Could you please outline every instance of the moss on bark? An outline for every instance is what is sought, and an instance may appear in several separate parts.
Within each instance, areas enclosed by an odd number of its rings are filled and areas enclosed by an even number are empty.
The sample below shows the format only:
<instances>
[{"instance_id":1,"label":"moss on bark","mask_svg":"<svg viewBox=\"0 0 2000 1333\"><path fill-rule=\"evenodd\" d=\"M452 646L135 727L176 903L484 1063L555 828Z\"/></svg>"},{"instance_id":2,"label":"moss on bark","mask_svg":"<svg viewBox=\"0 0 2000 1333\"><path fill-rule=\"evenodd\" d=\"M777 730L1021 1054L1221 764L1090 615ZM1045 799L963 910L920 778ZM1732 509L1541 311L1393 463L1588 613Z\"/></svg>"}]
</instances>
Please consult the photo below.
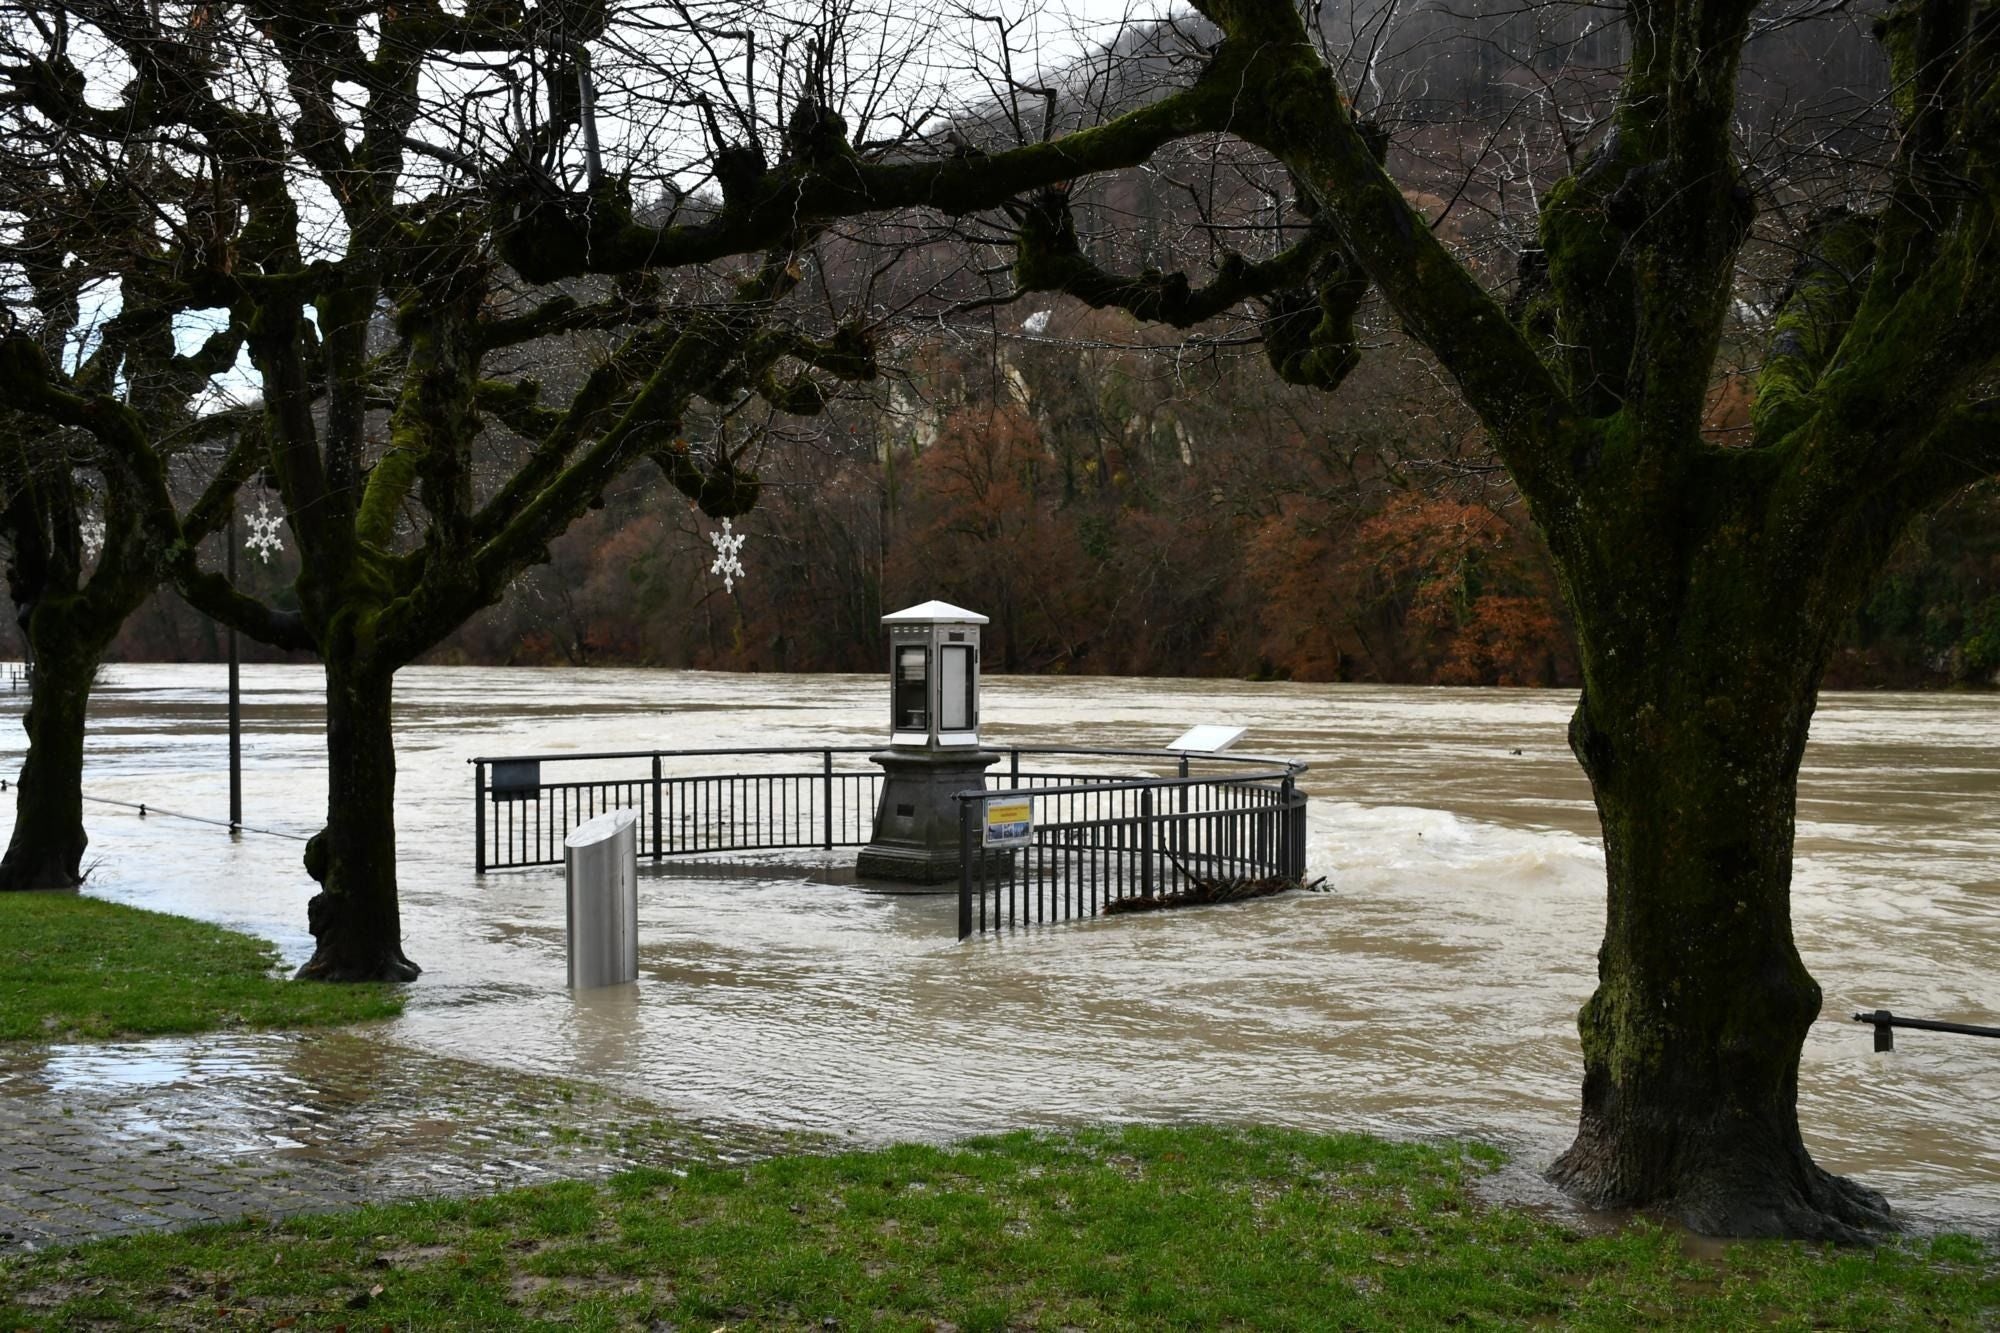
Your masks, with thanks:
<instances>
[{"instance_id":1,"label":"moss on bark","mask_svg":"<svg viewBox=\"0 0 2000 1333\"><path fill-rule=\"evenodd\" d=\"M74 889L83 882L82 858L89 842L83 823L81 780L87 707L98 655L74 643L61 644L46 630L29 638L37 650L29 705L21 720L29 745L18 778L14 826L4 858L0 860L0 890Z\"/></svg>"},{"instance_id":2,"label":"moss on bark","mask_svg":"<svg viewBox=\"0 0 2000 1333\"><path fill-rule=\"evenodd\" d=\"M316 942L315 954L299 971L301 978L341 981L410 981L422 971L403 954L397 881L394 806L396 774L393 734L393 672L351 660L327 661L328 814L326 827L308 843L304 859L307 871L322 887L308 905L308 923Z\"/></svg>"}]
</instances>

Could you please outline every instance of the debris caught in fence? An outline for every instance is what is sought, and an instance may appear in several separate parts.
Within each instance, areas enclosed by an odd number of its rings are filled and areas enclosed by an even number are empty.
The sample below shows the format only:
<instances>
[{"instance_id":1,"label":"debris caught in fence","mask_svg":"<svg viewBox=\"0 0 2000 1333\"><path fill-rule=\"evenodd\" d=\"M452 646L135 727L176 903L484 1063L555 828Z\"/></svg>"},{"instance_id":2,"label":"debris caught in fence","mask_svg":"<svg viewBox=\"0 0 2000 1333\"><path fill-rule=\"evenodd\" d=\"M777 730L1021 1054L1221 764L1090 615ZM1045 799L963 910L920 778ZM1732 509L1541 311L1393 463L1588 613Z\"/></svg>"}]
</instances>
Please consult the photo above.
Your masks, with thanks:
<instances>
[{"instance_id":1,"label":"debris caught in fence","mask_svg":"<svg viewBox=\"0 0 2000 1333\"><path fill-rule=\"evenodd\" d=\"M1331 892L1323 876L1308 882L1289 876L1275 874L1254 878L1211 878L1194 875L1171 856L1188 881L1183 888L1113 899L1105 903L1100 911L1105 915L1133 913L1234 902L1275 895L1294 890L1309 892Z\"/></svg>"}]
</instances>

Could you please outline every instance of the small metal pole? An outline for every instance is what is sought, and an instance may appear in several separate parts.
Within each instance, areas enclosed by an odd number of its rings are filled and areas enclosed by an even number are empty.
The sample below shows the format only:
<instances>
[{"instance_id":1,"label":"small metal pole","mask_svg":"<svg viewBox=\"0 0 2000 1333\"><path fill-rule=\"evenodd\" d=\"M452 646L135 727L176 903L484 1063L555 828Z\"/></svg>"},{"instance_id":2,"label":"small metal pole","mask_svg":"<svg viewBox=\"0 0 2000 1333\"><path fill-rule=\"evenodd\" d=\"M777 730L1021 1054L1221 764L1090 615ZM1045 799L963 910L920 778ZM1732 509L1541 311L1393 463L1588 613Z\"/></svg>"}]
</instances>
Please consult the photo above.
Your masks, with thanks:
<instances>
[{"instance_id":1,"label":"small metal pole","mask_svg":"<svg viewBox=\"0 0 2000 1333\"><path fill-rule=\"evenodd\" d=\"M1020 756L1018 747L1010 747L1010 776L1009 780L1010 788L1018 789L1020 782Z\"/></svg>"},{"instance_id":2,"label":"small metal pole","mask_svg":"<svg viewBox=\"0 0 2000 1333\"><path fill-rule=\"evenodd\" d=\"M1184 818L1176 822L1172 843L1184 857L1187 852L1187 822ZM1178 788L1177 809L1184 817L1189 807L1189 789L1183 785ZM1178 766L1178 776L1182 779L1188 778L1190 769L1188 756L1182 753Z\"/></svg>"},{"instance_id":3,"label":"small metal pole","mask_svg":"<svg viewBox=\"0 0 2000 1333\"><path fill-rule=\"evenodd\" d=\"M960 830L960 859L958 913L958 939L962 941L972 933L972 902L971 897L974 855L974 831L972 815L974 802L961 794L959 798Z\"/></svg>"},{"instance_id":4,"label":"small metal pole","mask_svg":"<svg viewBox=\"0 0 2000 1333\"><path fill-rule=\"evenodd\" d=\"M833 821L834 817L832 767L832 752L830 748L822 751L823 767L822 777L823 817L823 849L830 850L833 846Z\"/></svg>"},{"instance_id":5,"label":"small metal pole","mask_svg":"<svg viewBox=\"0 0 2000 1333\"><path fill-rule=\"evenodd\" d=\"M475 760L475 875L484 875L486 868L486 850L485 839L486 833L485 800L486 782L484 761Z\"/></svg>"},{"instance_id":6,"label":"small metal pole","mask_svg":"<svg viewBox=\"0 0 2000 1333\"><path fill-rule=\"evenodd\" d=\"M226 628L228 663L229 796L229 824L232 832L240 828L242 818L240 674L238 638L236 630L232 624ZM232 505L226 544L226 577L233 590L236 574L236 512Z\"/></svg>"},{"instance_id":7,"label":"small metal pole","mask_svg":"<svg viewBox=\"0 0 2000 1333\"><path fill-rule=\"evenodd\" d=\"M1301 830L1294 827L1294 780L1289 774L1281 782L1281 805L1279 813L1281 846L1281 873L1291 878L1302 879L1304 871Z\"/></svg>"},{"instance_id":8,"label":"small metal pole","mask_svg":"<svg viewBox=\"0 0 2000 1333\"><path fill-rule=\"evenodd\" d=\"M662 759L656 751L652 757L652 773L651 777L652 793L652 860L659 861L663 855L662 824Z\"/></svg>"},{"instance_id":9,"label":"small metal pole","mask_svg":"<svg viewBox=\"0 0 2000 1333\"><path fill-rule=\"evenodd\" d=\"M1153 851L1154 839L1153 820L1154 806L1152 788L1146 788L1141 791L1140 867L1142 896L1151 896L1153 885Z\"/></svg>"}]
</instances>

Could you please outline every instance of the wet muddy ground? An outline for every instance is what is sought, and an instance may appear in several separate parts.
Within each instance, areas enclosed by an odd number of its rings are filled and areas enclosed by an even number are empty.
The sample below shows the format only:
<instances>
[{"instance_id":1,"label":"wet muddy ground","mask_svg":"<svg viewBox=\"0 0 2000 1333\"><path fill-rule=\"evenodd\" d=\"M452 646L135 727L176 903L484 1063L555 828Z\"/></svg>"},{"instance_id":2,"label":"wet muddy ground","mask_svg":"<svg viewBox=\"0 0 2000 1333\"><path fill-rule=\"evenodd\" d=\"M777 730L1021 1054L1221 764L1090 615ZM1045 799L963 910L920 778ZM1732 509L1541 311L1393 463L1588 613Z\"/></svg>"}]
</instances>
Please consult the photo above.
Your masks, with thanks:
<instances>
[{"instance_id":1,"label":"wet muddy ground","mask_svg":"<svg viewBox=\"0 0 2000 1333\"><path fill-rule=\"evenodd\" d=\"M693 1127L665 1122L657 1104L615 1096L594 1085L525 1077L488 1065L442 1058L386 1042L373 1030L299 1034L224 1034L129 1043L96 1043L20 1049L0 1055L0 1252L246 1216L274 1217L404 1197L465 1195L565 1178L593 1178L631 1167L741 1160L813 1142L745 1127Z\"/></svg>"}]
</instances>

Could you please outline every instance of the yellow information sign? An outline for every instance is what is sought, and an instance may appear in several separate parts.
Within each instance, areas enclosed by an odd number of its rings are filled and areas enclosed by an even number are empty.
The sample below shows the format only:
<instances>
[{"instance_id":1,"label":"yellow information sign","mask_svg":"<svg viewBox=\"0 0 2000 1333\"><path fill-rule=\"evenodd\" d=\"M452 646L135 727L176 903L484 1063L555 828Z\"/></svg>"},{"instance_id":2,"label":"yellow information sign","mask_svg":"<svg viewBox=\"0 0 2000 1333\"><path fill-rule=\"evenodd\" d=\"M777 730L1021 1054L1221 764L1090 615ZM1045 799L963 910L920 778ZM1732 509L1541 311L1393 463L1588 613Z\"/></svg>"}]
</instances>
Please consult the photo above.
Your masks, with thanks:
<instances>
[{"instance_id":1,"label":"yellow information sign","mask_svg":"<svg viewBox=\"0 0 2000 1333\"><path fill-rule=\"evenodd\" d=\"M983 846L987 848L999 848L1025 846L1032 842L1033 832L1031 799L1026 797L1008 797L1004 798L988 798L985 802Z\"/></svg>"}]
</instances>

